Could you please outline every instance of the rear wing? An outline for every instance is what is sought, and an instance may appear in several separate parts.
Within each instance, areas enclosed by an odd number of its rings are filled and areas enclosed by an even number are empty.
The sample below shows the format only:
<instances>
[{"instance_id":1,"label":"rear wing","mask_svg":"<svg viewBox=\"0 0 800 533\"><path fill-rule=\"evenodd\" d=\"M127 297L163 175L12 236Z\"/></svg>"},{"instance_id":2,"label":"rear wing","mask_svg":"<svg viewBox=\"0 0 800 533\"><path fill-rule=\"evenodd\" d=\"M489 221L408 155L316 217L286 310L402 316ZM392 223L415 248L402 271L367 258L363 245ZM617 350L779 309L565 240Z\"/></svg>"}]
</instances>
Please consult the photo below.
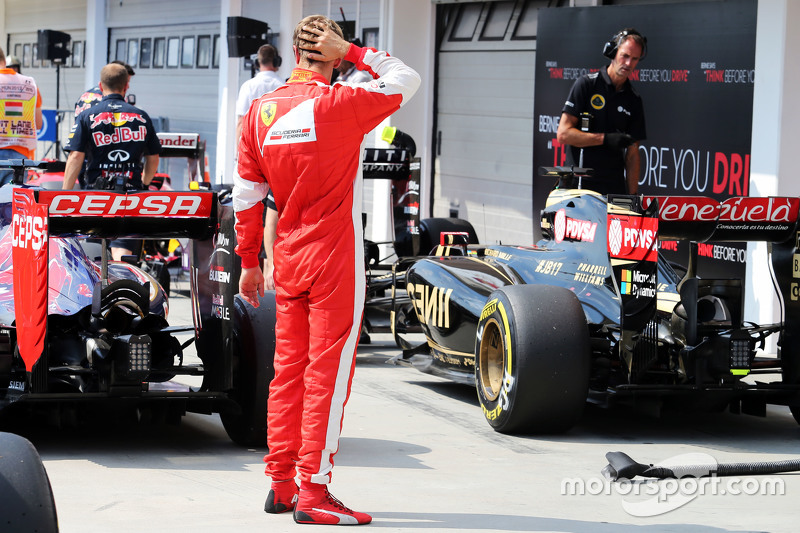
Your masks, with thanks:
<instances>
[{"instance_id":1,"label":"rear wing","mask_svg":"<svg viewBox=\"0 0 800 533\"><path fill-rule=\"evenodd\" d=\"M14 208L37 204L46 206L48 217L48 235L53 236L69 236L84 235L99 238L141 237L152 238L182 238L201 239L209 237L214 229L217 211L216 193L212 191L142 191L117 193L104 191L58 191L17 188L14 192Z\"/></svg>"},{"instance_id":2,"label":"rear wing","mask_svg":"<svg viewBox=\"0 0 800 533\"><path fill-rule=\"evenodd\" d=\"M211 191L179 192L165 191L120 193L100 191L53 191L14 186L13 192L11 229L12 233L13 281L18 347L28 372L33 374L46 349L48 288L49 236L88 235L102 238L135 237L206 239L211 237L216 226L217 208L216 193ZM34 373L46 380L46 356L43 370ZM37 384L33 390L45 385Z\"/></svg>"},{"instance_id":3,"label":"rear wing","mask_svg":"<svg viewBox=\"0 0 800 533\"><path fill-rule=\"evenodd\" d=\"M720 202L712 198L695 196L643 196L643 205L646 209L654 201L658 201L659 236L660 240L690 240L696 242L712 241L723 242L761 241L772 242L784 242L793 236L797 225L800 208L800 198L792 197L732 197Z\"/></svg>"}]
</instances>

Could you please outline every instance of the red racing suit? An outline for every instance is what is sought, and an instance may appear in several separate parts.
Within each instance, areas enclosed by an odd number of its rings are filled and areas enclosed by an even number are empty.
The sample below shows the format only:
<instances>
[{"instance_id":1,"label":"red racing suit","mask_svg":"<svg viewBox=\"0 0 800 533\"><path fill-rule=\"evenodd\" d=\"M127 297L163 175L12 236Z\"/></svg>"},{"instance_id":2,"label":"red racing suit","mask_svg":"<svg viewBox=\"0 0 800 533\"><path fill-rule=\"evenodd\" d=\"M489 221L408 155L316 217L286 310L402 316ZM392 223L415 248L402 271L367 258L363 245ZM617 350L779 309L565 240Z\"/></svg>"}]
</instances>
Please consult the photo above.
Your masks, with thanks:
<instances>
[{"instance_id":1,"label":"red racing suit","mask_svg":"<svg viewBox=\"0 0 800 533\"><path fill-rule=\"evenodd\" d=\"M270 386L268 405L268 448L266 473L275 481L293 479L298 472L302 481L325 484L329 482L340 435L344 406L349 396L365 298L366 285L361 214L361 156L364 136L413 96L421 81L418 74L399 60L381 52L352 45L345 58L373 75L373 82L330 85L322 75L296 67L286 85L256 100L245 117L233 194L236 217L237 249L243 268L260 266L258 256L263 237L262 200L271 187L279 215L274 253L277 315L274 378Z\"/></svg>"}]
</instances>

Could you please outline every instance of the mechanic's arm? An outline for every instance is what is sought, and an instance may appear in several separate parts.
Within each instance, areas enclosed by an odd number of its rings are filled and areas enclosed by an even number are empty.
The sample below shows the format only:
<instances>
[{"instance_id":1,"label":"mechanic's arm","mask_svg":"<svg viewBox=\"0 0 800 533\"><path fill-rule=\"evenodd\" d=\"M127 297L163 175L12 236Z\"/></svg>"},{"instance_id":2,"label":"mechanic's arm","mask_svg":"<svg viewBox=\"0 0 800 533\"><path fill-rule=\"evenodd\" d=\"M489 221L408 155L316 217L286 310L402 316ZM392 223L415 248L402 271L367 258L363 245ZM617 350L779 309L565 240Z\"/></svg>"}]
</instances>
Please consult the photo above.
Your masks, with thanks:
<instances>
[{"instance_id":1,"label":"mechanic's arm","mask_svg":"<svg viewBox=\"0 0 800 533\"><path fill-rule=\"evenodd\" d=\"M278 212L270 208L266 208L266 214L264 230L264 240L265 260L263 274L264 272L264 286L266 290L275 290L274 275L273 249L276 238L277 230Z\"/></svg>"},{"instance_id":2,"label":"mechanic's arm","mask_svg":"<svg viewBox=\"0 0 800 533\"><path fill-rule=\"evenodd\" d=\"M640 173L640 164L639 143L635 142L629 146L626 150L625 158L626 176L629 194L638 194L638 185Z\"/></svg>"},{"instance_id":3,"label":"mechanic's arm","mask_svg":"<svg viewBox=\"0 0 800 533\"><path fill-rule=\"evenodd\" d=\"M159 160L159 154L153 154L145 156L145 161L143 174L142 178L142 182L145 187L149 185L153 178L158 168Z\"/></svg>"},{"instance_id":4,"label":"mechanic's arm","mask_svg":"<svg viewBox=\"0 0 800 533\"><path fill-rule=\"evenodd\" d=\"M581 131L578 126L579 118L568 113L562 113L557 132L557 141L563 145L568 145L578 147L600 146L604 144L605 133L594 133Z\"/></svg>"},{"instance_id":5,"label":"mechanic's arm","mask_svg":"<svg viewBox=\"0 0 800 533\"><path fill-rule=\"evenodd\" d=\"M62 183L62 190L72 190L74 186L84 162L85 156L83 152L73 150L69 154L65 168L64 175L64 179Z\"/></svg>"}]
</instances>

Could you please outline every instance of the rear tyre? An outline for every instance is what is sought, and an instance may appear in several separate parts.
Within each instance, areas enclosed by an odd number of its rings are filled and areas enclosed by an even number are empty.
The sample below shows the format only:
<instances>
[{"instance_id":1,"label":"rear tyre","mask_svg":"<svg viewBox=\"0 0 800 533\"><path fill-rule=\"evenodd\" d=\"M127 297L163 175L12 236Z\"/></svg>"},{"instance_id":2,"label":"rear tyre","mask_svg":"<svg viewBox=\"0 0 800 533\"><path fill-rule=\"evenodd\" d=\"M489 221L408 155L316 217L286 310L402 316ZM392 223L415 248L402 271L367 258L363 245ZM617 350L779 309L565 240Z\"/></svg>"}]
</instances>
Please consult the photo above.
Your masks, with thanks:
<instances>
[{"instance_id":1,"label":"rear tyre","mask_svg":"<svg viewBox=\"0 0 800 533\"><path fill-rule=\"evenodd\" d=\"M33 532L58 533L57 513L50 482L40 457L33 445L25 438L9 433L0 433L0 503L0 525L3 532L12 533Z\"/></svg>"},{"instance_id":2,"label":"rear tyre","mask_svg":"<svg viewBox=\"0 0 800 533\"><path fill-rule=\"evenodd\" d=\"M478 244L478 240L477 235L471 223L465 220L456 218L430 218L424 219L420 222L420 254L424 255L428 255L434 248L440 244L440 235L444 232L466 232L469 236L469 244Z\"/></svg>"},{"instance_id":3,"label":"rear tyre","mask_svg":"<svg viewBox=\"0 0 800 533\"><path fill-rule=\"evenodd\" d=\"M486 419L495 430L504 433L557 433L570 429L582 415L588 392L590 364L590 348L587 324L581 304L572 292L560 287L537 285L513 285L493 291L484 307L479 321L475 351L475 382L480 403Z\"/></svg>"},{"instance_id":4,"label":"rear tyre","mask_svg":"<svg viewBox=\"0 0 800 533\"><path fill-rule=\"evenodd\" d=\"M231 439L242 446L266 446L267 428L267 403L269 384L274 376L275 324L275 291L267 291L261 300L258 308L254 308L237 296L234 301L234 322L236 347L234 354L233 390L230 395L238 403L239 409L226 411L220 414L224 428Z\"/></svg>"}]
</instances>

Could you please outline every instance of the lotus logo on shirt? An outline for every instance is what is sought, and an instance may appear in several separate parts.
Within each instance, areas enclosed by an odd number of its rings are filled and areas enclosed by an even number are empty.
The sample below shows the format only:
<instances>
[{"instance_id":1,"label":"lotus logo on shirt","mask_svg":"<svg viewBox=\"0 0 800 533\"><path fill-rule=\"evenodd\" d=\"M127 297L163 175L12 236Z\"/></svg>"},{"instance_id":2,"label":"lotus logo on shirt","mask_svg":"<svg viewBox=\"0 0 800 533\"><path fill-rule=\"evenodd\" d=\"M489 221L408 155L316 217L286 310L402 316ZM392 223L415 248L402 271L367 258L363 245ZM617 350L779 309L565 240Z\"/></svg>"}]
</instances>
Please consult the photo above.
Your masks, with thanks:
<instances>
[{"instance_id":1,"label":"lotus logo on shirt","mask_svg":"<svg viewBox=\"0 0 800 533\"><path fill-rule=\"evenodd\" d=\"M594 94L590 99L591 106L597 110L603 109L605 105L605 99L602 95L598 94Z\"/></svg>"}]
</instances>

